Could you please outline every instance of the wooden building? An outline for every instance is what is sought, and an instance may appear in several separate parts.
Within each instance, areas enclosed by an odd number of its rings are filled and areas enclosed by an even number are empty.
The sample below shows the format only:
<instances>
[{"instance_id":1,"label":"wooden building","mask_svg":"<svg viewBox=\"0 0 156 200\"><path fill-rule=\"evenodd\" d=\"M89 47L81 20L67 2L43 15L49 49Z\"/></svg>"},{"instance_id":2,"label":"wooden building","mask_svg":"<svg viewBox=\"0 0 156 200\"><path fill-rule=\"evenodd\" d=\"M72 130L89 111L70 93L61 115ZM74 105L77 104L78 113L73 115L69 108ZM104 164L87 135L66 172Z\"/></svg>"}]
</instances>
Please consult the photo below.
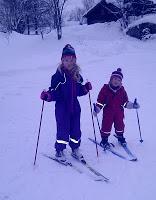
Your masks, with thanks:
<instances>
[{"instance_id":1,"label":"wooden building","mask_svg":"<svg viewBox=\"0 0 156 200\"><path fill-rule=\"evenodd\" d=\"M121 10L113 4L112 3L108 3L104 0L101 1L95 5L95 6L85 13L83 17L87 18L87 24L102 23L107 22L116 21L120 18L122 17Z\"/></svg>"}]
</instances>

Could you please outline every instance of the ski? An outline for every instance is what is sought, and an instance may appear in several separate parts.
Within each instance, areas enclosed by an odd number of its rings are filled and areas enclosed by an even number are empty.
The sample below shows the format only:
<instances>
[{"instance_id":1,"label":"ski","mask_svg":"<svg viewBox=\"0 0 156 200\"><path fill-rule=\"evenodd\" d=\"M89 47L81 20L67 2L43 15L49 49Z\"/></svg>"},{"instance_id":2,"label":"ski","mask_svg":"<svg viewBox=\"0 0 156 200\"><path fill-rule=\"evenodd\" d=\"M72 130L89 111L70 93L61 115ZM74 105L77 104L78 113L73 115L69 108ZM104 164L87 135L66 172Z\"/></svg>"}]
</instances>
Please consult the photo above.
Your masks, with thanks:
<instances>
[{"instance_id":1,"label":"ski","mask_svg":"<svg viewBox=\"0 0 156 200\"><path fill-rule=\"evenodd\" d=\"M66 167L69 166L81 174L82 173L84 173L82 171L70 162L66 161L67 162L62 162L55 158L55 157L47 155L48 154L44 154L42 155L50 159L55 161L60 164L66 166Z\"/></svg>"},{"instance_id":2,"label":"ski","mask_svg":"<svg viewBox=\"0 0 156 200\"><path fill-rule=\"evenodd\" d=\"M119 144L125 151L128 155L131 161L137 161L137 157L132 153L127 144L123 144L119 143ZM118 138L118 136L116 135L113 136L116 138Z\"/></svg>"},{"instance_id":3,"label":"ski","mask_svg":"<svg viewBox=\"0 0 156 200\"><path fill-rule=\"evenodd\" d=\"M138 159L137 158L131 151L127 145L128 144L120 144L122 148L123 146L123 148L130 158L130 161L137 161Z\"/></svg>"},{"instance_id":4,"label":"ski","mask_svg":"<svg viewBox=\"0 0 156 200\"><path fill-rule=\"evenodd\" d=\"M113 149L114 148L110 146L110 147L105 150L105 151L109 151L110 152L114 155L115 155L120 158L125 159L123 160L136 161L131 158L130 159L122 155ZM100 144L99 142L95 142L95 140L91 138L88 138L89 140L95 144L97 143L97 145L101 147L102 148L103 148ZM126 150L125 149L125 151L126 151Z\"/></svg>"},{"instance_id":5,"label":"ski","mask_svg":"<svg viewBox=\"0 0 156 200\"><path fill-rule=\"evenodd\" d=\"M110 180L104 176L100 173L87 164L85 160L81 160L80 163L81 163L85 166L97 176L97 178L93 180L98 181L103 181L107 182ZM84 173L78 168L76 168L78 167L74 165L70 162L66 161L67 162L62 162L55 158L55 157L47 155L48 154L44 154L42 155L50 159L55 161L60 164L67 167L68 166L72 167L72 168L81 174Z\"/></svg>"},{"instance_id":6,"label":"ski","mask_svg":"<svg viewBox=\"0 0 156 200\"><path fill-rule=\"evenodd\" d=\"M109 180L109 179L99 172L92 167L87 163L85 159L82 159L80 160L73 156L73 158L77 160L79 163L83 164L83 166L84 166L91 172L95 175L96 175L96 179L94 180L99 181L103 181L108 182Z\"/></svg>"}]
</instances>

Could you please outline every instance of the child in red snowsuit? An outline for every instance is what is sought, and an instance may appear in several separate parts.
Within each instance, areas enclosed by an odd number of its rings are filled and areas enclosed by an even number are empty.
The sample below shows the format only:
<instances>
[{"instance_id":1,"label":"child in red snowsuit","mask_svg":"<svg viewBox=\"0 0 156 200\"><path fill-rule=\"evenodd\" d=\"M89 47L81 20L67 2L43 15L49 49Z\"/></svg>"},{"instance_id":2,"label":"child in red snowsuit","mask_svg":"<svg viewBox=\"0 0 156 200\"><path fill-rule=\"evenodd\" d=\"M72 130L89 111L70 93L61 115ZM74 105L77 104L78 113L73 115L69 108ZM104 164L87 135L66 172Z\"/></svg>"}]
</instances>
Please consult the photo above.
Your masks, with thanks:
<instances>
[{"instance_id":1,"label":"child in red snowsuit","mask_svg":"<svg viewBox=\"0 0 156 200\"><path fill-rule=\"evenodd\" d=\"M128 100L128 97L126 92L122 84L123 75L120 68L118 68L116 72L115 70L111 75L109 83L104 85L99 93L96 104L94 107L94 116L96 116L100 111L103 107L103 115L101 131L101 139L102 137L101 145L105 148L108 144L109 146L108 139L110 135L113 123L114 123L115 132L118 139L119 143L123 144L126 143L125 139L123 136L124 131L124 127L125 127L123 119L124 119L124 108L133 109L131 108L137 109L140 107L138 103L133 103Z\"/></svg>"}]
</instances>

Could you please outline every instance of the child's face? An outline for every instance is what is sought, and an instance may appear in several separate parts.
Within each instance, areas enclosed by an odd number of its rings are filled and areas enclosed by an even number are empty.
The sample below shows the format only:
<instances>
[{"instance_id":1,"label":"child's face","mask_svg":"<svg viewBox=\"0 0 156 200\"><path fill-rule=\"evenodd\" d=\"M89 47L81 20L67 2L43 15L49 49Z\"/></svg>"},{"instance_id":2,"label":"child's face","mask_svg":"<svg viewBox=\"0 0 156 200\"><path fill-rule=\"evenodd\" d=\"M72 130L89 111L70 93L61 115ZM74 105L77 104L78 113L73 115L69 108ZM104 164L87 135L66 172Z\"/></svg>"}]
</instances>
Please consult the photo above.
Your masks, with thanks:
<instances>
[{"instance_id":1,"label":"child's face","mask_svg":"<svg viewBox=\"0 0 156 200\"><path fill-rule=\"evenodd\" d=\"M62 63L65 68L69 70L71 69L76 62L76 58L72 56L64 56L62 59Z\"/></svg>"},{"instance_id":2,"label":"child's face","mask_svg":"<svg viewBox=\"0 0 156 200\"><path fill-rule=\"evenodd\" d=\"M113 78L112 76L111 83L114 87L122 86L120 85L122 85L122 81L119 77L115 76Z\"/></svg>"}]
</instances>

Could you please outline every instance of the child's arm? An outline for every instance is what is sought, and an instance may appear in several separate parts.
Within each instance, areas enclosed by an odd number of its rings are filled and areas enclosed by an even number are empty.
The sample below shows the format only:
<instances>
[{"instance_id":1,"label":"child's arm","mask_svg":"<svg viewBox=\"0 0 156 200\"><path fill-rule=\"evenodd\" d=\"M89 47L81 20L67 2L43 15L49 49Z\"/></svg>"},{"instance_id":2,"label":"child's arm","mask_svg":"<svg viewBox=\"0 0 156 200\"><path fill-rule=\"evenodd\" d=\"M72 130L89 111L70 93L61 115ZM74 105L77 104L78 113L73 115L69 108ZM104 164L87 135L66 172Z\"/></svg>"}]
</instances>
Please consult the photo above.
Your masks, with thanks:
<instances>
[{"instance_id":1,"label":"child's arm","mask_svg":"<svg viewBox=\"0 0 156 200\"><path fill-rule=\"evenodd\" d=\"M139 109L140 107L140 106L135 100L134 103L128 100L128 96L125 90L124 97L124 107L128 109Z\"/></svg>"},{"instance_id":2,"label":"child's arm","mask_svg":"<svg viewBox=\"0 0 156 200\"><path fill-rule=\"evenodd\" d=\"M66 83L64 82L66 81L65 74L62 74L57 70L55 74L52 76L51 81L51 86L49 88L50 92L52 90L56 90L60 84Z\"/></svg>"},{"instance_id":3,"label":"child's arm","mask_svg":"<svg viewBox=\"0 0 156 200\"><path fill-rule=\"evenodd\" d=\"M44 90L44 92L43 90L40 96L41 99L47 101L47 102L56 101L60 96L59 90L57 90L58 87L60 83L63 83L64 79L64 77L60 75L62 74L57 70L55 74L52 76L51 81L51 86L50 86L48 91Z\"/></svg>"},{"instance_id":4,"label":"child's arm","mask_svg":"<svg viewBox=\"0 0 156 200\"><path fill-rule=\"evenodd\" d=\"M81 85L83 84L79 85L79 87L78 91L77 96L82 96L86 95L89 91L90 90L92 90L92 86L90 82L86 82L88 83L85 83L85 85Z\"/></svg>"},{"instance_id":5,"label":"child's arm","mask_svg":"<svg viewBox=\"0 0 156 200\"><path fill-rule=\"evenodd\" d=\"M106 92L106 86L104 85L100 91L97 99L97 103L95 104L94 102L93 106L94 104L94 111L93 112L94 116L98 116L97 115L101 110L104 106L105 102L104 104L105 100Z\"/></svg>"},{"instance_id":6,"label":"child's arm","mask_svg":"<svg viewBox=\"0 0 156 200\"><path fill-rule=\"evenodd\" d=\"M125 107L128 109L139 109L140 107L140 105L136 102L132 103L134 102L128 101Z\"/></svg>"},{"instance_id":7,"label":"child's arm","mask_svg":"<svg viewBox=\"0 0 156 200\"><path fill-rule=\"evenodd\" d=\"M92 86L90 82L86 82L84 86L82 83L83 83L83 79L81 75L80 76L80 82L78 84L77 92L77 96L82 96L86 95L89 91L90 90L92 90Z\"/></svg>"},{"instance_id":8,"label":"child's arm","mask_svg":"<svg viewBox=\"0 0 156 200\"><path fill-rule=\"evenodd\" d=\"M101 89L98 95L96 106L98 106L101 110L103 108L105 103L106 89L106 85L104 85Z\"/></svg>"}]
</instances>

